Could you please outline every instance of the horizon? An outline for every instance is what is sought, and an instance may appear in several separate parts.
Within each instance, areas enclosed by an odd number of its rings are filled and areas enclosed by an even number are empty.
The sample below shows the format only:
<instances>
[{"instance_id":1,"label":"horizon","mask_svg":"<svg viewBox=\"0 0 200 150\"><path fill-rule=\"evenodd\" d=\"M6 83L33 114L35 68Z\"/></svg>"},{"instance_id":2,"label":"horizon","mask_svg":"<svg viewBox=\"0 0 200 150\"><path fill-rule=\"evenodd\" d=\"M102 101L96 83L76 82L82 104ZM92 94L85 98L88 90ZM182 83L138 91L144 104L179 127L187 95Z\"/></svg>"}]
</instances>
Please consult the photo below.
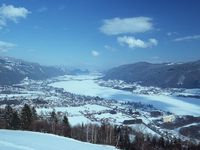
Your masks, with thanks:
<instances>
[{"instance_id":1,"label":"horizon","mask_svg":"<svg viewBox=\"0 0 200 150\"><path fill-rule=\"evenodd\" d=\"M196 62L200 61L200 59L188 61L179 61L175 62L174 60L174 62L170 61L162 62L155 62L143 61L139 61L131 63L127 63L114 66L105 68L95 68L94 66L90 67L83 67L77 66L73 66L58 64L50 65L46 64L42 64L38 62L26 60L20 58L16 58L8 56L0 56L0 60L1 58L5 59L3 58L8 58L21 61L25 62L30 63L38 64L42 66L53 67L63 67L67 69L72 70L76 69L85 70L85 69L91 72L91 73L94 72L98 72L100 73L108 70L111 69L126 65L141 63L159 64L170 64L168 63L177 64L182 64L187 63Z\"/></svg>"},{"instance_id":2,"label":"horizon","mask_svg":"<svg viewBox=\"0 0 200 150\"><path fill-rule=\"evenodd\" d=\"M199 48L200 32L199 30L200 22L197 18L199 13L200 2L195 0L189 1L185 0L180 2L178 1L161 1L155 0L150 2L146 0L139 1L137 0L116 1L112 0L92 1L93 0L81 1L77 0L73 1L69 0L47 1L48 0L41 1L37 0L21 1L2 0L0 4L0 55L5 56L12 57L49 66L61 65L79 68L93 68L103 70L121 65L139 62L161 63L170 62L187 62L199 60L200 53Z\"/></svg>"}]
</instances>

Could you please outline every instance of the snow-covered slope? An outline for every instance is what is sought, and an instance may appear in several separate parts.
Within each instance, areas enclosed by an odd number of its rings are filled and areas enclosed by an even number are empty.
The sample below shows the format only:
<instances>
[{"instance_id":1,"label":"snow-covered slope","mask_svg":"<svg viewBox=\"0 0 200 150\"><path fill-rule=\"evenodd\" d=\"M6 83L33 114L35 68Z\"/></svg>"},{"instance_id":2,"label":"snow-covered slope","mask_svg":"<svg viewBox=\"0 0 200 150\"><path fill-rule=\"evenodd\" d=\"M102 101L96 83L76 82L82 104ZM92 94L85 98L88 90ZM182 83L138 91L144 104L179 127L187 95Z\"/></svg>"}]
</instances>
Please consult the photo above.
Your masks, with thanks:
<instances>
[{"instance_id":1,"label":"snow-covered slope","mask_svg":"<svg viewBox=\"0 0 200 150\"><path fill-rule=\"evenodd\" d=\"M4 130L0 130L0 150L81 150L113 150L117 149L111 146L104 145L90 144L91 143L82 142L72 139L49 134L40 133L27 131L20 131Z\"/></svg>"},{"instance_id":2,"label":"snow-covered slope","mask_svg":"<svg viewBox=\"0 0 200 150\"><path fill-rule=\"evenodd\" d=\"M22 60L17 59L8 57L1 57L0 55L0 85L9 85L18 83L26 77L30 78L28 79L38 80L42 80L48 78L57 76L66 74L65 73L65 72L58 68L57 67L43 66L36 63L27 62Z\"/></svg>"},{"instance_id":3,"label":"snow-covered slope","mask_svg":"<svg viewBox=\"0 0 200 150\"><path fill-rule=\"evenodd\" d=\"M124 81L128 83L138 83L143 86L151 86L165 88L200 88L200 77L199 79L200 73L200 60L196 61L184 63L169 63L161 63L155 64L144 62L140 62L132 64L122 65L108 70L103 78L105 80L120 80Z\"/></svg>"}]
</instances>

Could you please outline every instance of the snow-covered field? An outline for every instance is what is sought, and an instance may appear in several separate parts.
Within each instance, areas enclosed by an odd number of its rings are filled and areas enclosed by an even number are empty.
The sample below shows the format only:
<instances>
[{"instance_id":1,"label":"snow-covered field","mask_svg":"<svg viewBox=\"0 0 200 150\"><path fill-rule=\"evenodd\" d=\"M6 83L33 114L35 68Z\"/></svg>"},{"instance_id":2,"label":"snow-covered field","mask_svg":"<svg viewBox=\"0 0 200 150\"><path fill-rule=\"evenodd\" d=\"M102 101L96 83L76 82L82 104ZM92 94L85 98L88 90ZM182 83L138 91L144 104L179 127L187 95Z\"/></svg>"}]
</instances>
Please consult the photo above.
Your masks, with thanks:
<instances>
[{"instance_id":1,"label":"snow-covered field","mask_svg":"<svg viewBox=\"0 0 200 150\"><path fill-rule=\"evenodd\" d=\"M46 108L37 108L37 111L39 114L44 113L48 113L53 111L54 109L57 112L62 112L67 113L68 116L77 116L82 115L82 113L86 112L95 113L100 111L109 110L110 110L110 108L98 105L90 104L88 104L86 105L74 107L62 107Z\"/></svg>"},{"instance_id":2,"label":"snow-covered field","mask_svg":"<svg viewBox=\"0 0 200 150\"><path fill-rule=\"evenodd\" d=\"M60 81L51 84L51 86L62 88L69 92L77 94L93 96L97 96L105 98L130 101L139 102L141 102L147 104L151 104L155 106L157 108L163 110L172 112L178 115L192 115L199 116L200 114L200 103L199 99L187 98L175 97L163 95L140 95L132 94L131 92L114 89L107 87L103 87L98 85L95 81L95 79L99 77L97 76L87 75L71 76L66 75L58 78L56 78Z\"/></svg>"},{"instance_id":3,"label":"snow-covered field","mask_svg":"<svg viewBox=\"0 0 200 150\"><path fill-rule=\"evenodd\" d=\"M82 123L85 124L91 123L91 120L90 120L84 116L84 114L91 113L98 113L103 111L110 110L110 108L98 105L92 104L88 104L86 105L75 107L62 107L46 108L38 108L36 109L38 114L44 114L44 115L48 114L53 111L53 110L57 112L61 112L67 115L69 120L69 123L73 126L80 124L81 125ZM92 123L96 123L98 122L94 122Z\"/></svg>"},{"instance_id":4,"label":"snow-covered field","mask_svg":"<svg viewBox=\"0 0 200 150\"><path fill-rule=\"evenodd\" d=\"M132 124L134 125L129 125L131 128L135 130L144 134L148 134L159 137L161 136L155 132L143 124Z\"/></svg>"},{"instance_id":5,"label":"snow-covered field","mask_svg":"<svg viewBox=\"0 0 200 150\"><path fill-rule=\"evenodd\" d=\"M105 114L97 114L96 113L95 118L100 119L109 119L110 123L113 124L111 123L115 124L119 124L119 125L123 123L124 120L128 120L133 119L133 118L127 115L121 113L113 114L107 113L103 113Z\"/></svg>"},{"instance_id":6,"label":"snow-covered field","mask_svg":"<svg viewBox=\"0 0 200 150\"><path fill-rule=\"evenodd\" d=\"M111 146L103 145L92 144L75 140L73 139L63 137L50 134L39 133L35 132L25 131L20 131L4 130L0 130L0 150L113 150L117 149Z\"/></svg>"},{"instance_id":7,"label":"snow-covered field","mask_svg":"<svg viewBox=\"0 0 200 150\"><path fill-rule=\"evenodd\" d=\"M90 121L92 120L90 120L84 116L74 116L72 117L68 117L69 122L71 126L80 125L84 124L95 123Z\"/></svg>"}]
</instances>

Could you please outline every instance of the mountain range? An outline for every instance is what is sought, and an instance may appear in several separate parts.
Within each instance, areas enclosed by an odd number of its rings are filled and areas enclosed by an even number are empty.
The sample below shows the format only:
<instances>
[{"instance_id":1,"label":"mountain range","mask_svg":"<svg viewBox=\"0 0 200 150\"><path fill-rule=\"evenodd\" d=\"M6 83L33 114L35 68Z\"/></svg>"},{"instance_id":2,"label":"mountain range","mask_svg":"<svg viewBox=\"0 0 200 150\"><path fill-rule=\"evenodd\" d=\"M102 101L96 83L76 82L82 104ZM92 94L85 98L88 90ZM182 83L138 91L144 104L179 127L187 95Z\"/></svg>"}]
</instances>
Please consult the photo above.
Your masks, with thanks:
<instances>
[{"instance_id":1,"label":"mountain range","mask_svg":"<svg viewBox=\"0 0 200 150\"><path fill-rule=\"evenodd\" d=\"M154 64L146 62L138 62L138 63L122 65L111 69L105 72L102 79L107 80L122 80L128 83L137 83L143 86L152 86L164 88L200 88L200 60L196 61L184 63L162 63ZM50 66L44 66L37 63L28 62L22 60L9 57L0 57L0 85L9 85L18 83L22 80L27 77L34 80L41 80L62 75L67 74L77 75L78 74L87 74L90 72L86 69L64 69L60 67Z\"/></svg>"},{"instance_id":2,"label":"mountain range","mask_svg":"<svg viewBox=\"0 0 200 150\"><path fill-rule=\"evenodd\" d=\"M9 85L18 83L26 77L27 77L34 80L42 80L48 78L57 76L66 74L65 73L65 71L57 67L45 66L40 65L40 64L28 62L22 60L9 57L0 57L0 85Z\"/></svg>"},{"instance_id":3,"label":"mountain range","mask_svg":"<svg viewBox=\"0 0 200 150\"><path fill-rule=\"evenodd\" d=\"M164 88L200 88L200 60L196 61L184 63L164 63L154 64L145 62L141 62L132 64L128 64L116 67L111 69L106 72L104 77L102 78L105 80L110 80L108 79L114 80L114 79L118 80L122 80L128 83L137 83L143 86L152 86Z\"/></svg>"}]
</instances>

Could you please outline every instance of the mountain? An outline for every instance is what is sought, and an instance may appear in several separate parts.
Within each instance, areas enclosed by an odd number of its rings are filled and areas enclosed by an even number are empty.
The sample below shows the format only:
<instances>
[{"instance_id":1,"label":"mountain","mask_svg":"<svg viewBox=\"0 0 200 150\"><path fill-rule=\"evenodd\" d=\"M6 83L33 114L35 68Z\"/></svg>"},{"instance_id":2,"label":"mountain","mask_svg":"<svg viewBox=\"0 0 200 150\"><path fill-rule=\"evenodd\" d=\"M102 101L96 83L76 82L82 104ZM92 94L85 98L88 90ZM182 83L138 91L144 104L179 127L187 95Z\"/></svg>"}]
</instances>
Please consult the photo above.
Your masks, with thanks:
<instances>
[{"instance_id":1,"label":"mountain","mask_svg":"<svg viewBox=\"0 0 200 150\"><path fill-rule=\"evenodd\" d=\"M122 80L129 83L133 83L136 82L144 86L153 86L165 88L200 88L200 61L192 61L194 62L180 63L168 63L154 64L145 62L141 62L137 63L124 65L108 70L103 78L105 80L113 79Z\"/></svg>"},{"instance_id":2,"label":"mountain","mask_svg":"<svg viewBox=\"0 0 200 150\"><path fill-rule=\"evenodd\" d=\"M0 57L0 85L8 85L18 83L26 77L27 77L30 79L36 80L40 80L48 78L65 74L66 73L62 70L56 67L43 66L36 63L27 62L22 60L17 59L8 57Z\"/></svg>"},{"instance_id":3,"label":"mountain","mask_svg":"<svg viewBox=\"0 0 200 150\"><path fill-rule=\"evenodd\" d=\"M71 69L69 70L69 74L74 75L86 75L90 73L88 69L82 69L74 68L76 69Z\"/></svg>"},{"instance_id":4,"label":"mountain","mask_svg":"<svg viewBox=\"0 0 200 150\"><path fill-rule=\"evenodd\" d=\"M117 149L112 146L102 145L92 144L75 140L73 139L63 137L50 134L41 133L26 131L3 130L0 130L0 149L3 150L81 150L115 150Z\"/></svg>"}]
</instances>

